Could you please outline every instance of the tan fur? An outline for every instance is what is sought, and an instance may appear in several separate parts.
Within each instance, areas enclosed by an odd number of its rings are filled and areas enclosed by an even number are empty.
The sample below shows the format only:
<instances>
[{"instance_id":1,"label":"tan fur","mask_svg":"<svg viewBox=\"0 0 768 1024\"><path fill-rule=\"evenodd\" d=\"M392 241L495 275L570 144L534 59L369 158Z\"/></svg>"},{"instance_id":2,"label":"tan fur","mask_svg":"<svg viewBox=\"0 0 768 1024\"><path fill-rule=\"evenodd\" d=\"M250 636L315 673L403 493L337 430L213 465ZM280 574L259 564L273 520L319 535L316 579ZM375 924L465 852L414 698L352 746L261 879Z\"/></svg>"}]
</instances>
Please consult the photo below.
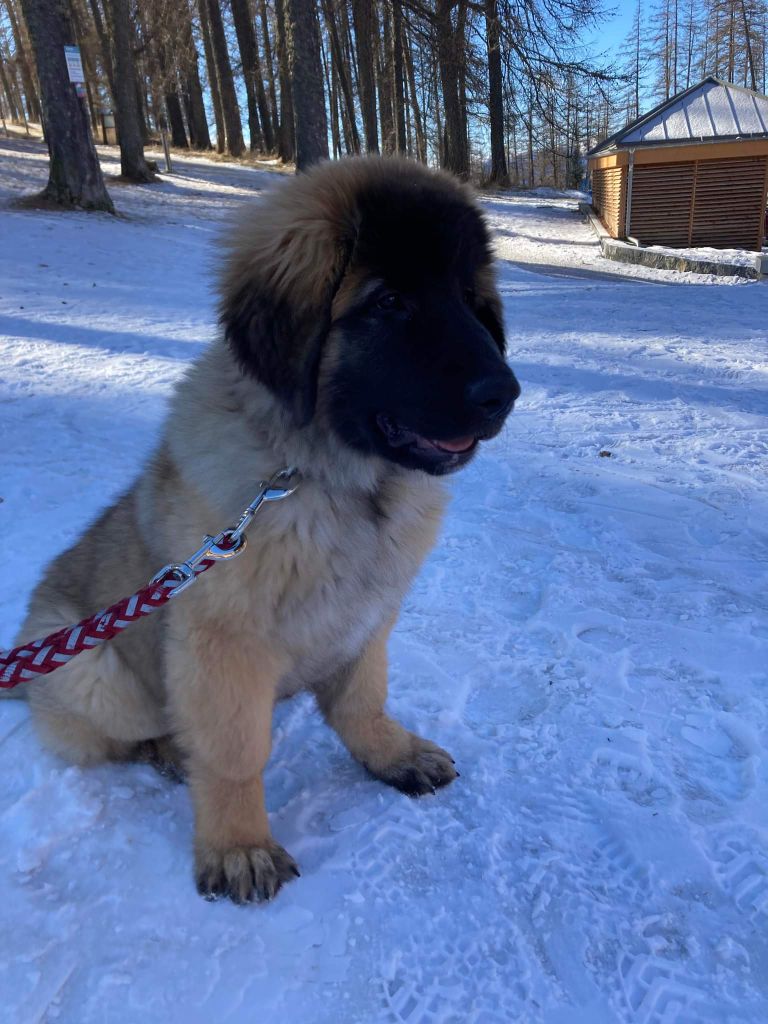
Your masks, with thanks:
<instances>
[{"instance_id":1,"label":"tan fur","mask_svg":"<svg viewBox=\"0 0 768 1024\"><path fill-rule=\"evenodd\" d=\"M214 342L177 387L157 453L132 488L50 567L34 595L19 640L32 639L72 623L143 585L162 564L184 558L199 546L201 537L230 523L252 497L257 483L286 465L296 465L302 478L298 492L287 500L264 506L252 528L244 555L211 570L161 612L133 626L117 640L79 658L28 688L34 719L44 741L63 756L81 762L131 757L148 740L171 735L183 751L196 810L196 857L199 887L210 896L226 893L238 901L267 898L296 872L292 859L271 838L264 803L262 773L270 752L270 723L274 701L308 687L316 693L325 716L356 758L385 780L412 771L430 787L455 776L448 754L405 730L386 715L386 640L404 595L437 534L446 496L439 480L348 449L329 437L323 409L323 383L336 357L332 332L321 363L318 410L309 426L297 430L287 408L254 380L243 375L223 340ZM393 172L384 161L352 161L307 175L244 218L231 239L222 289L230 296L257 280L297 309L320 315L329 277L341 270L337 230L352 206L348 198L365 176ZM352 270L336 293L336 313L365 282L365 273ZM492 277L477 284L495 298Z\"/></svg>"}]
</instances>

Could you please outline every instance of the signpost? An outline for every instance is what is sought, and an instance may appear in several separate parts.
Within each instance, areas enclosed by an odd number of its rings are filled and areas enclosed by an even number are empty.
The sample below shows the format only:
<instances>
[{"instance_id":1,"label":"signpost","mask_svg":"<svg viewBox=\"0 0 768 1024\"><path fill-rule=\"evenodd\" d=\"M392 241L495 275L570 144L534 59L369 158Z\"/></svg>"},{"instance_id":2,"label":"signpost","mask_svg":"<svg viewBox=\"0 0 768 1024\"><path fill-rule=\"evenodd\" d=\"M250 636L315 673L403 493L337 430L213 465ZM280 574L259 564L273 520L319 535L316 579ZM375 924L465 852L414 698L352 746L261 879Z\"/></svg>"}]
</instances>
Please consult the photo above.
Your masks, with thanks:
<instances>
[{"instance_id":1,"label":"signpost","mask_svg":"<svg viewBox=\"0 0 768 1024\"><path fill-rule=\"evenodd\" d=\"M79 46L65 46L64 48L69 78L69 82L76 84L85 82L85 77L83 69Z\"/></svg>"}]
</instances>

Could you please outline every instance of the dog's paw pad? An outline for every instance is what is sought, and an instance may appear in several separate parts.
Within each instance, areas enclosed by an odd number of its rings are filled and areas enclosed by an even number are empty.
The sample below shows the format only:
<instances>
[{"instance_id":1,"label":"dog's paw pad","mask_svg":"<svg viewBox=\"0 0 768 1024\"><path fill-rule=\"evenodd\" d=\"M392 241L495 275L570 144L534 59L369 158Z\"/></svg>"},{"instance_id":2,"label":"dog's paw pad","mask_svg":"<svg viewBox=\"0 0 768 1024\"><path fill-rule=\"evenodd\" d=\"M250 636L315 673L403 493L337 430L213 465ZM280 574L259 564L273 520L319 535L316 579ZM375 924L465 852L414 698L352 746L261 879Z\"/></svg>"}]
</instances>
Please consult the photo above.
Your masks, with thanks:
<instances>
[{"instance_id":1,"label":"dog's paw pad","mask_svg":"<svg viewBox=\"0 0 768 1024\"><path fill-rule=\"evenodd\" d=\"M264 902L273 898L284 883L299 875L298 867L292 857L277 843L271 841L264 846L237 846L222 850L208 847L198 850L196 861L196 881L198 891L207 901L227 897L237 904Z\"/></svg>"}]
</instances>

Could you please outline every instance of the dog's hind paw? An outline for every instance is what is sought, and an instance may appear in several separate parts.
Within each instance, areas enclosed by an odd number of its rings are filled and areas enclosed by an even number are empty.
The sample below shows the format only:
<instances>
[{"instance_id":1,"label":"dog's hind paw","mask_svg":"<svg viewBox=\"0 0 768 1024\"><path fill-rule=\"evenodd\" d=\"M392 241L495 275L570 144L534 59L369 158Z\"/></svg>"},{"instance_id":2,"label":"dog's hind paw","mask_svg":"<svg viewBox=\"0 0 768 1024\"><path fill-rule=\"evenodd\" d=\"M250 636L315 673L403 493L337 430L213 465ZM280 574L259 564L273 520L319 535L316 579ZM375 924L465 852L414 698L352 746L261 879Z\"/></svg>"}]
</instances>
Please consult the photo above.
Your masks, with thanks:
<instances>
[{"instance_id":1,"label":"dog's hind paw","mask_svg":"<svg viewBox=\"0 0 768 1024\"><path fill-rule=\"evenodd\" d=\"M132 753L132 759L140 763L148 764L152 767L162 776L172 782L178 784L186 782L186 770L182 753L170 736L159 737L159 738L142 741L138 743Z\"/></svg>"},{"instance_id":2,"label":"dog's hind paw","mask_svg":"<svg viewBox=\"0 0 768 1024\"><path fill-rule=\"evenodd\" d=\"M198 892L207 900L215 900L228 896L236 905L267 901L276 895L283 883L299 876L300 872L293 858L276 842L270 840L263 845L237 846L222 850L206 847L197 848L196 857L196 882Z\"/></svg>"}]
</instances>

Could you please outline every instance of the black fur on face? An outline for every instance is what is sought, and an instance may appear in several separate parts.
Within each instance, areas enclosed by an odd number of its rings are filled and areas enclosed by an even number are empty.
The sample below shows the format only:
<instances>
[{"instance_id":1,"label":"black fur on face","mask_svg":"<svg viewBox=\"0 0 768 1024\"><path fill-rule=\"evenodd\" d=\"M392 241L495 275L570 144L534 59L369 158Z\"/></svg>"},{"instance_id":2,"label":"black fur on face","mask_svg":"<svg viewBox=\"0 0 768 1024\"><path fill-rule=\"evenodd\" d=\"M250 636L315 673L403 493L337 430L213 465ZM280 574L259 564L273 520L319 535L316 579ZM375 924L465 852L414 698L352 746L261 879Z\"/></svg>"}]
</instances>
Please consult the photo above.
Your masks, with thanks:
<instances>
[{"instance_id":1,"label":"black fur on face","mask_svg":"<svg viewBox=\"0 0 768 1024\"><path fill-rule=\"evenodd\" d=\"M348 260L348 252L340 250L337 268L325 286L319 301L310 302L295 298L276 298L271 289L249 282L223 305L221 317L227 340L244 372L257 378L291 409L298 426L306 426L311 420L315 410L318 370L323 346L331 327L331 305Z\"/></svg>"},{"instance_id":2,"label":"black fur on face","mask_svg":"<svg viewBox=\"0 0 768 1024\"><path fill-rule=\"evenodd\" d=\"M325 385L324 403L333 429L346 444L364 452L375 453L401 465L437 474L449 473L469 461L481 440L496 436L519 394L519 385L503 357L505 342L496 293L486 294L490 254L485 226L474 208L454 194L443 195L428 188L411 194L382 189L369 195L361 206L360 228L351 260L352 272L364 270L363 281L349 307L333 322L334 366Z\"/></svg>"}]
</instances>

